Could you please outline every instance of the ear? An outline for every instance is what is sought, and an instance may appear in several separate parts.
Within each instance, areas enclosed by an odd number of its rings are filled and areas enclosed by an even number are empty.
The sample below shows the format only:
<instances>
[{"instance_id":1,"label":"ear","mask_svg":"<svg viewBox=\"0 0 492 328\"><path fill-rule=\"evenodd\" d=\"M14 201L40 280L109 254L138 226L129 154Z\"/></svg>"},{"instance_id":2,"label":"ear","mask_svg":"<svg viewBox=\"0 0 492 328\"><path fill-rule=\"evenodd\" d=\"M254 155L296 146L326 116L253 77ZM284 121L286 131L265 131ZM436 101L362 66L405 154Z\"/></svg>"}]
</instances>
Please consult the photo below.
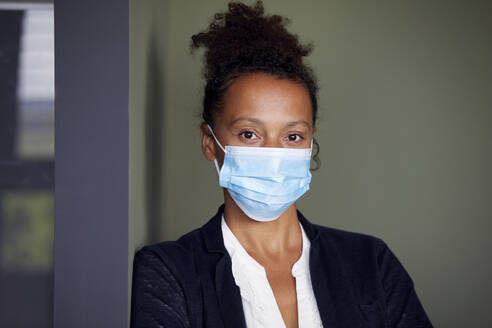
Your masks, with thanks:
<instances>
[{"instance_id":1,"label":"ear","mask_svg":"<svg viewBox=\"0 0 492 328\"><path fill-rule=\"evenodd\" d=\"M201 144L202 152L207 159L211 161L213 161L216 157L217 159L216 152L215 141L213 137L210 132L206 123L202 123L200 128Z\"/></svg>"}]
</instances>

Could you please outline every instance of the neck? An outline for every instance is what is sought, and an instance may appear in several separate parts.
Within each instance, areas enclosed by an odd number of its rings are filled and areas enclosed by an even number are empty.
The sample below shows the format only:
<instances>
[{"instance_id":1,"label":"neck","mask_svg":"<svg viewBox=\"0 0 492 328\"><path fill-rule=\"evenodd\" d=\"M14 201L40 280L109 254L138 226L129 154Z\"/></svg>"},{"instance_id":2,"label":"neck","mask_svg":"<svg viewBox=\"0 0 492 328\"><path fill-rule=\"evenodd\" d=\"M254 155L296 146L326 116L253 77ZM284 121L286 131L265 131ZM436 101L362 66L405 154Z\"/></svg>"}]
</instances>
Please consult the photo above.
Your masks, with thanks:
<instances>
[{"instance_id":1,"label":"neck","mask_svg":"<svg viewBox=\"0 0 492 328\"><path fill-rule=\"evenodd\" d=\"M266 222L261 222L250 218L239 208L225 188L224 191L224 198L225 202L224 215L225 220L229 228L233 233L244 248L251 255L255 254L259 257L264 258L282 258L289 254L302 248L302 233L299 224L296 208L296 203L293 203L280 217L275 220Z\"/></svg>"}]
</instances>

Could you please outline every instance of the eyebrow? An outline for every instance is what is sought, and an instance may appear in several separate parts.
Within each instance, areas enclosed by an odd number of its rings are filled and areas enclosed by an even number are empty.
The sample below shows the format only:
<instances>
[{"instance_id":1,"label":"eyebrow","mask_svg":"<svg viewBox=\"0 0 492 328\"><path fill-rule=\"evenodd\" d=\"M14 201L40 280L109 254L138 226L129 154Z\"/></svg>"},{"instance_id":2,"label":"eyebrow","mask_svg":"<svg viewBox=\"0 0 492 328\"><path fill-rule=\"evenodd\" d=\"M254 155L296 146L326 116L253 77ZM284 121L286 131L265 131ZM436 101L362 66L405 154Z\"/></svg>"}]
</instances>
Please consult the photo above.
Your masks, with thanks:
<instances>
[{"instance_id":1,"label":"eyebrow","mask_svg":"<svg viewBox=\"0 0 492 328\"><path fill-rule=\"evenodd\" d=\"M232 125L236 124L236 123L244 121L248 122L262 126L264 126L264 123L260 120L252 118L244 117L241 117L237 118L232 121ZM291 127L297 125L304 125L308 128L312 127L310 125L310 124L303 120L298 120L296 121L288 122L286 126Z\"/></svg>"},{"instance_id":2,"label":"eyebrow","mask_svg":"<svg viewBox=\"0 0 492 328\"><path fill-rule=\"evenodd\" d=\"M232 125L233 125L239 122L244 121L245 121L259 125L264 126L264 123L261 121L257 119L245 117L241 117L237 118L232 121Z\"/></svg>"},{"instance_id":3,"label":"eyebrow","mask_svg":"<svg viewBox=\"0 0 492 328\"><path fill-rule=\"evenodd\" d=\"M310 124L307 122L303 120L300 120L296 121L290 122L286 125L290 127L301 124L301 125L305 125L307 128L311 128Z\"/></svg>"}]
</instances>

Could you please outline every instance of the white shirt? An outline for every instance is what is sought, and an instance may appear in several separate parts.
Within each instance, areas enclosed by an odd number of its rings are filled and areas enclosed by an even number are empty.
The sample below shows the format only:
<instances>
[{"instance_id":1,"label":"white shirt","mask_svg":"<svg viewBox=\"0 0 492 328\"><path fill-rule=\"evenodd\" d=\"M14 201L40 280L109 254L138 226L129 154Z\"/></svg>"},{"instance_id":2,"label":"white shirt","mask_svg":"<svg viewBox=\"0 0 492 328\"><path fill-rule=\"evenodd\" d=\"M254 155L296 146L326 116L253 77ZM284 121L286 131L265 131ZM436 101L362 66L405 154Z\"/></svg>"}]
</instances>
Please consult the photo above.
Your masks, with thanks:
<instances>
[{"instance_id":1,"label":"white shirt","mask_svg":"<svg viewBox=\"0 0 492 328\"><path fill-rule=\"evenodd\" d=\"M268 281L264 267L248 254L227 225L223 215L221 224L224 244L231 258L232 266L232 272L236 283L239 287L246 321L247 328L284 328L286 327L277 304L273 291ZM310 242L302 226L299 222L302 232L302 252L300 257L293 265L291 272L296 281L298 317L299 328L317 328L322 327L321 321L311 282L309 266L309 256Z\"/></svg>"}]
</instances>

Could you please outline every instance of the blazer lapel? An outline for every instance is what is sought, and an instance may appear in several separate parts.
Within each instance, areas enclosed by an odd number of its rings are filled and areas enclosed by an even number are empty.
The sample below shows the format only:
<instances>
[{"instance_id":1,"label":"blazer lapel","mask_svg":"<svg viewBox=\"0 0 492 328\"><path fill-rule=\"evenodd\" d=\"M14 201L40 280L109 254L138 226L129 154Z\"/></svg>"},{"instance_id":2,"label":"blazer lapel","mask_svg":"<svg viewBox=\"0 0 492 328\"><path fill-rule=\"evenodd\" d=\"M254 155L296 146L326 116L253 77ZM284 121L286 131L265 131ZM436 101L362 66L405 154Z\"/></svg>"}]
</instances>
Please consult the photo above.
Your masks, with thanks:
<instances>
[{"instance_id":1,"label":"blazer lapel","mask_svg":"<svg viewBox=\"0 0 492 328\"><path fill-rule=\"evenodd\" d=\"M311 223L298 212L298 216L302 224L311 243L309 263L313 290L322 322L324 327L335 328L351 328L360 327L361 323L360 319L360 315L357 311L355 299L352 288L346 275L343 268L343 262L340 258L337 250L330 240L322 240L319 237L319 227Z\"/></svg>"},{"instance_id":2,"label":"blazer lapel","mask_svg":"<svg viewBox=\"0 0 492 328\"><path fill-rule=\"evenodd\" d=\"M319 260L319 256L320 252L318 244L311 244L310 256L310 260L309 262L312 285L318 308L323 326L333 328L339 327L337 318L336 317L335 309L329 282L329 274L323 264Z\"/></svg>"},{"instance_id":3,"label":"blazer lapel","mask_svg":"<svg viewBox=\"0 0 492 328\"><path fill-rule=\"evenodd\" d=\"M232 266L230 257L223 243L223 239L221 227L221 221L224 205L221 205L216 215L203 226L203 236L208 251L212 253L221 253L220 257L215 266L215 287L217 299L224 327L229 328L229 327L246 328L246 324L242 304L242 300L239 288L235 283L232 271Z\"/></svg>"},{"instance_id":4,"label":"blazer lapel","mask_svg":"<svg viewBox=\"0 0 492 328\"><path fill-rule=\"evenodd\" d=\"M339 327L336 317L332 295L330 291L329 280L329 275L327 264L320 261L321 253L319 242L319 232L315 225L310 222L298 211L298 217L311 243L310 250L309 263L311 279L313 290L316 300L320 317L324 327L336 328Z\"/></svg>"},{"instance_id":5,"label":"blazer lapel","mask_svg":"<svg viewBox=\"0 0 492 328\"><path fill-rule=\"evenodd\" d=\"M216 290L218 302L224 323L224 327L231 327L246 328L245 318L242 305L242 301L239 288L235 283L231 269L231 263L228 255L224 255L217 264L216 269Z\"/></svg>"}]
</instances>

